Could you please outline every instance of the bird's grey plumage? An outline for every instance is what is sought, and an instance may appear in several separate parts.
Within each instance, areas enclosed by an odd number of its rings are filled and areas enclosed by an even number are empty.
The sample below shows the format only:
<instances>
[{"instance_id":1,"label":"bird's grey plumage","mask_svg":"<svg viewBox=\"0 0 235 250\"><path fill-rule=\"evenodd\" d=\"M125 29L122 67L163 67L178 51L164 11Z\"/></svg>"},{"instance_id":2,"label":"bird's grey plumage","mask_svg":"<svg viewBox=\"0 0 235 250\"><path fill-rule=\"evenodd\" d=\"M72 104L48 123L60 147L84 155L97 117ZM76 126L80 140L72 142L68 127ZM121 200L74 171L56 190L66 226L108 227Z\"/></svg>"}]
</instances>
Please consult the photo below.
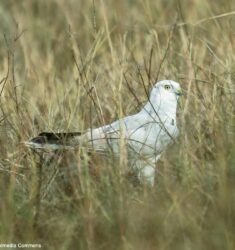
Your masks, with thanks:
<instances>
[{"instance_id":1,"label":"bird's grey plumage","mask_svg":"<svg viewBox=\"0 0 235 250\"><path fill-rule=\"evenodd\" d=\"M150 94L148 102L146 104L139 113L118 120L108 125L93 129L89 129L82 134L80 133L41 133L38 137L34 138L30 141L25 143L28 147L38 149L52 149L82 147L91 148L97 151L106 152L110 151L119 156L120 142L124 141L127 147L129 161L131 166L137 171L140 180L145 180L153 185L155 173L155 162L159 159L162 152L168 144L174 142L174 141L178 134L178 129L176 123L176 113L178 97L181 95L181 89L179 83L171 80L164 80L155 84Z\"/></svg>"}]
</instances>

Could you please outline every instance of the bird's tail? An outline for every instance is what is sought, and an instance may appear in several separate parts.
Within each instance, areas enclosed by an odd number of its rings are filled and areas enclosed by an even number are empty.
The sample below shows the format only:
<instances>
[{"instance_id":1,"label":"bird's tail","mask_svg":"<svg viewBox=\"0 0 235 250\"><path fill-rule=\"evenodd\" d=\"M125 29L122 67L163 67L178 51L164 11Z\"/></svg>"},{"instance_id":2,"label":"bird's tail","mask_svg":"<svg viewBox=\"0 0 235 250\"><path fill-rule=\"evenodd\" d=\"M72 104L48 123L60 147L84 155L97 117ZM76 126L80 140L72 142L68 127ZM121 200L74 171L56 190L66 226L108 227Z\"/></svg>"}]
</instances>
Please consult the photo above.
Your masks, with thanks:
<instances>
[{"instance_id":1,"label":"bird's tail","mask_svg":"<svg viewBox=\"0 0 235 250\"><path fill-rule=\"evenodd\" d=\"M72 149L77 148L75 147L79 145L79 137L83 134L80 132L71 132L65 133L67 132L60 133L46 132L42 132L36 137L24 143L27 147L34 149L50 150L65 149Z\"/></svg>"}]
</instances>

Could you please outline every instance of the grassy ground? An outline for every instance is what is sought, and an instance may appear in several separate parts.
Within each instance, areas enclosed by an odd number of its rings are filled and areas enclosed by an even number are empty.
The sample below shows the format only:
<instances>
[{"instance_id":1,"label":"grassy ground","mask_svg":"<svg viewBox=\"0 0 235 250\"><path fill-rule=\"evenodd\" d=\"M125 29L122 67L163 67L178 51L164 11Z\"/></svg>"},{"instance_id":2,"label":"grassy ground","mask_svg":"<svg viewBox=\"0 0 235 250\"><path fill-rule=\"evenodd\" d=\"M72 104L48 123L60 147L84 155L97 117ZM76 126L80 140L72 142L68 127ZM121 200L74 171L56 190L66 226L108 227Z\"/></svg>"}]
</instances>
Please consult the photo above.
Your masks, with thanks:
<instances>
[{"instance_id":1,"label":"grassy ground","mask_svg":"<svg viewBox=\"0 0 235 250\"><path fill-rule=\"evenodd\" d=\"M40 243L44 249L131 249L135 250L150 249L235 249L235 94L235 38L235 5L233 0L218 1L186 0L172 1L130 1L91 1L56 0L44 1L21 1L1 0L0 7L1 46L0 51L0 195L0 243ZM142 186L134 186L126 176L125 171L128 167L123 156L119 162L93 155L89 161L84 151L82 159L74 152L61 152L57 155L35 155L20 144L42 131L73 131L108 123L119 117L136 112L147 99L143 84L149 89L156 80L169 78L180 82L186 94L179 106L178 123L181 133L177 144L170 146L159 161L156 186L152 189ZM94 168L92 175L87 172L88 164Z\"/></svg>"}]
</instances>

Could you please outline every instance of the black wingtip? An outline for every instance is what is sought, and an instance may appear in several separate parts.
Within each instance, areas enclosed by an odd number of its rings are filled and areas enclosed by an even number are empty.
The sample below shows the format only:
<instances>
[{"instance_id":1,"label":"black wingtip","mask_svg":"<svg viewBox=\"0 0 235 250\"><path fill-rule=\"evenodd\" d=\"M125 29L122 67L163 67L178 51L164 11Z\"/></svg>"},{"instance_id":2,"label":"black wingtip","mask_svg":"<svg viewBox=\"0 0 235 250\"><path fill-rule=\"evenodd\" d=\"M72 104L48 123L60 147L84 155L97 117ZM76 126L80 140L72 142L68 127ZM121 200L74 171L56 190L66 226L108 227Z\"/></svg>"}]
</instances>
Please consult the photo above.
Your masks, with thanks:
<instances>
[{"instance_id":1,"label":"black wingtip","mask_svg":"<svg viewBox=\"0 0 235 250\"><path fill-rule=\"evenodd\" d=\"M47 142L47 141L46 137L42 136L40 136L40 135L30 140L30 142L41 144L43 144Z\"/></svg>"},{"instance_id":2,"label":"black wingtip","mask_svg":"<svg viewBox=\"0 0 235 250\"><path fill-rule=\"evenodd\" d=\"M31 142L42 144L47 143L56 143L65 141L70 138L75 136L79 136L83 133L79 132L70 132L66 133L66 132L61 133L43 132L36 137L32 139L31 138Z\"/></svg>"}]
</instances>

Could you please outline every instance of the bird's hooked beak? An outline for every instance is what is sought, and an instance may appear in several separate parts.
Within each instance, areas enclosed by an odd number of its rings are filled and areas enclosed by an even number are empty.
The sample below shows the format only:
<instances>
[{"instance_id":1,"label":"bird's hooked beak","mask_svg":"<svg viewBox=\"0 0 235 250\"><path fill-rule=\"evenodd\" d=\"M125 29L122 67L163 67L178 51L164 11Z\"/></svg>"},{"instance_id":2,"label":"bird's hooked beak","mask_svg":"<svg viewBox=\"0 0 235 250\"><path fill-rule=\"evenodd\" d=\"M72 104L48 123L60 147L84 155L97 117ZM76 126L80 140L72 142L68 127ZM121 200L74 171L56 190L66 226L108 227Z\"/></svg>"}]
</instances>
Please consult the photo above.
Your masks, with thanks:
<instances>
[{"instance_id":1,"label":"bird's hooked beak","mask_svg":"<svg viewBox=\"0 0 235 250\"><path fill-rule=\"evenodd\" d=\"M175 94L178 96L182 96L183 94L182 90L180 89L179 89L175 91Z\"/></svg>"}]
</instances>

